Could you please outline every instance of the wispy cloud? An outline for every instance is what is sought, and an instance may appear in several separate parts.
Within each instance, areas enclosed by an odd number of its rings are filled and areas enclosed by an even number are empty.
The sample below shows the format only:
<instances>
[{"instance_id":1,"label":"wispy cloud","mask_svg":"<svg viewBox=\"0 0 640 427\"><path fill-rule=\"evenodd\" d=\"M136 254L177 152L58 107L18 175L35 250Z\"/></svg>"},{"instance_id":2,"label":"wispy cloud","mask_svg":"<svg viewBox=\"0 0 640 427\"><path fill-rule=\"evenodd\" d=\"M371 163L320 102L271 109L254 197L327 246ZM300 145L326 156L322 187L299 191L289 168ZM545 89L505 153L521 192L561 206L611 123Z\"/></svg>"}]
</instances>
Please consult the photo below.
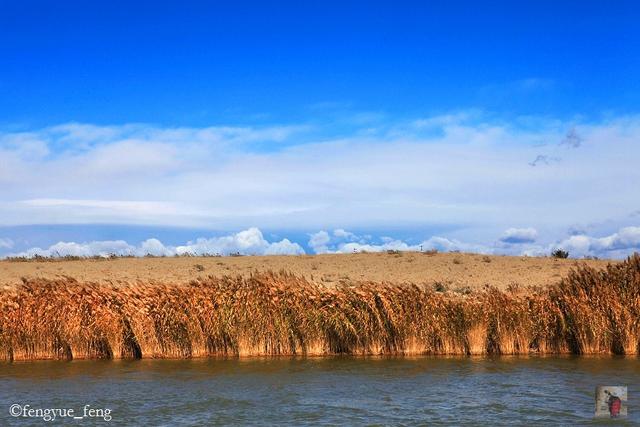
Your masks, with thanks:
<instances>
[{"instance_id":1,"label":"wispy cloud","mask_svg":"<svg viewBox=\"0 0 640 427\"><path fill-rule=\"evenodd\" d=\"M7 238L0 238L0 249L10 249L13 247L14 243L11 239Z\"/></svg>"},{"instance_id":2,"label":"wispy cloud","mask_svg":"<svg viewBox=\"0 0 640 427\"><path fill-rule=\"evenodd\" d=\"M557 157L552 157L545 155L537 155L535 159L531 162L529 162L529 166L535 167L541 165L548 165L552 163L553 162L559 162L561 159Z\"/></svg>"},{"instance_id":3,"label":"wispy cloud","mask_svg":"<svg viewBox=\"0 0 640 427\"><path fill-rule=\"evenodd\" d=\"M531 96L532 94L550 92L556 85L555 80L538 77L528 77L530 78L519 79L515 80L484 85L479 89L478 94L482 99L504 99L516 97Z\"/></svg>"},{"instance_id":4,"label":"wispy cloud","mask_svg":"<svg viewBox=\"0 0 640 427\"><path fill-rule=\"evenodd\" d=\"M583 140L582 139L578 134L575 127L572 127L569 131L565 137L560 143L560 145L563 145L572 148L577 148L581 145Z\"/></svg>"}]
</instances>

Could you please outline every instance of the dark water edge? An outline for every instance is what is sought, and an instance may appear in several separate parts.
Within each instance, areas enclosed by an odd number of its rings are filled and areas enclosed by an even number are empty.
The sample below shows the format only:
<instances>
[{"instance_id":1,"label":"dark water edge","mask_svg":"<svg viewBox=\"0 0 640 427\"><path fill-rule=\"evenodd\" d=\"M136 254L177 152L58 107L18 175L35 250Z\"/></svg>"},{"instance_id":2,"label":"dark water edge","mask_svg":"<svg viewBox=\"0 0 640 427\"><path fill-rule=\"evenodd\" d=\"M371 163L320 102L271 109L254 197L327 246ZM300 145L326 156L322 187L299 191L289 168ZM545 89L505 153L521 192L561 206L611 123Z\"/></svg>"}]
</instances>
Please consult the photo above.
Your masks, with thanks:
<instances>
[{"instance_id":1,"label":"dark water edge","mask_svg":"<svg viewBox=\"0 0 640 427\"><path fill-rule=\"evenodd\" d=\"M186 425L556 425L638 425L640 421L640 359L633 357L528 356L524 357L351 357L104 361L48 361L0 363L0 426L63 425L146 425L163 426ZM596 385L628 385L629 417L625 420L593 420L594 394ZM29 405L33 408L72 408L81 416L86 404L95 409L111 409L112 420L108 422L98 417L81 419L61 418L48 422L36 418L12 417L9 412L12 404Z\"/></svg>"}]
</instances>

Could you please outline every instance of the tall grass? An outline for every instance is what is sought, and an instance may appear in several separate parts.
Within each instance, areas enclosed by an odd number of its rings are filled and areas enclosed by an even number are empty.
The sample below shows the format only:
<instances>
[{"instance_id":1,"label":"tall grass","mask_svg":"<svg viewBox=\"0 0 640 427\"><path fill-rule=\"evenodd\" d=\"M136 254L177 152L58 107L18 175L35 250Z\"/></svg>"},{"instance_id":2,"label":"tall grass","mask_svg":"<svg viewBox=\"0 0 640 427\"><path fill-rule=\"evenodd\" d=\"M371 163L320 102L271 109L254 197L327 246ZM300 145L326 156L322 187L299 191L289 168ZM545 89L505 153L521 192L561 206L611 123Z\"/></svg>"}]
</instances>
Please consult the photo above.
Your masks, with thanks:
<instances>
[{"instance_id":1,"label":"tall grass","mask_svg":"<svg viewBox=\"0 0 640 427\"><path fill-rule=\"evenodd\" d=\"M186 286L159 283L111 284L80 283L68 277L57 280L31 279L16 287L0 291L0 358L11 360L26 359L115 358L176 358L255 355L390 354L468 354L587 353L638 354L640 325L640 255L634 255L622 263L608 266L604 271L583 267L576 268L557 285L549 288L525 291L514 289L504 292L491 287L466 295L449 292L434 292L432 287L381 283L357 283L328 288L284 272L256 274L248 278L230 277L197 279Z\"/></svg>"}]
</instances>

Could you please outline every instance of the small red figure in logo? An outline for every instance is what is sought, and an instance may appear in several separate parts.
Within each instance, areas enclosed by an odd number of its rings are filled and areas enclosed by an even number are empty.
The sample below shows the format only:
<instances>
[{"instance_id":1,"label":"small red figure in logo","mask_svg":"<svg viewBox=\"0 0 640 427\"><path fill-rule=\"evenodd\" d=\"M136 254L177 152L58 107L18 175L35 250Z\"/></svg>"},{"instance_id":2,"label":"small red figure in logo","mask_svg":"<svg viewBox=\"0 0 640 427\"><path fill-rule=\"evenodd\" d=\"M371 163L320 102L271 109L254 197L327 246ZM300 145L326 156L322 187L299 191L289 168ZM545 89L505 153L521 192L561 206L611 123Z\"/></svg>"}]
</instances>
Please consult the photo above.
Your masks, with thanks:
<instances>
[{"instance_id":1,"label":"small red figure in logo","mask_svg":"<svg viewBox=\"0 0 640 427\"><path fill-rule=\"evenodd\" d=\"M619 397L614 395L607 390L605 390L605 393L609 395L609 397L607 401L610 415L611 418L619 418L622 403L620 398Z\"/></svg>"}]
</instances>

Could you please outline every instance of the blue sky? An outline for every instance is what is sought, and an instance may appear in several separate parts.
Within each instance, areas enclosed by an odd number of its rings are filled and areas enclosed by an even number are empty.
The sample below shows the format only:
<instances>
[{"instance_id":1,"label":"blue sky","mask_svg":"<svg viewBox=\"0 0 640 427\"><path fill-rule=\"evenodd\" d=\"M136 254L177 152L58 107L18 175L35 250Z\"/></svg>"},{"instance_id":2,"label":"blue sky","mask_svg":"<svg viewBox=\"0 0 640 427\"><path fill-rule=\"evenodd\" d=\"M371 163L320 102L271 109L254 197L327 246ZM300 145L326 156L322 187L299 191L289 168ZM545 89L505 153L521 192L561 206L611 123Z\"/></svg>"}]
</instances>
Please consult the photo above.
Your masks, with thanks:
<instances>
[{"instance_id":1,"label":"blue sky","mask_svg":"<svg viewBox=\"0 0 640 427\"><path fill-rule=\"evenodd\" d=\"M210 239L196 248L212 251L283 252L432 247L500 253L545 253L554 247L568 247L574 255L624 256L640 247L640 191L632 184L638 181L640 122L640 56L639 7L632 2L484 2L303 2L235 2L227 4L164 2L55 3L23 1L4 4L0 24L0 254L20 253L36 246L45 251L58 242L74 243L63 250L96 252L92 242L127 241L112 250L139 251L146 239L158 239L154 251L171 254L201 238Z\"/></svg>"},{"instance_id":2,"label":"blue sky","mask_svg":"<svg viewBox=\"0 0 640 427\"><path fill-rule=\"evenodd\" d=\"M27 2L5 2L0 19L2 67L0 78L0 119L5 126L42 126L72 121L106 125L139 122L178 126L209 126L213 124L281 123L307 121L319 114L314 106L337 104L356 110L378 111L397 116L415 116L465 108L485 108L503 115L549 115L566 118L578 114L597 117L606 112L621 114L636 111L640 98L638 83L640 34L635 27L640 16L638 5L630 1L602 2L437 2L185 2Z\"/></svg>"}]
</instances>

